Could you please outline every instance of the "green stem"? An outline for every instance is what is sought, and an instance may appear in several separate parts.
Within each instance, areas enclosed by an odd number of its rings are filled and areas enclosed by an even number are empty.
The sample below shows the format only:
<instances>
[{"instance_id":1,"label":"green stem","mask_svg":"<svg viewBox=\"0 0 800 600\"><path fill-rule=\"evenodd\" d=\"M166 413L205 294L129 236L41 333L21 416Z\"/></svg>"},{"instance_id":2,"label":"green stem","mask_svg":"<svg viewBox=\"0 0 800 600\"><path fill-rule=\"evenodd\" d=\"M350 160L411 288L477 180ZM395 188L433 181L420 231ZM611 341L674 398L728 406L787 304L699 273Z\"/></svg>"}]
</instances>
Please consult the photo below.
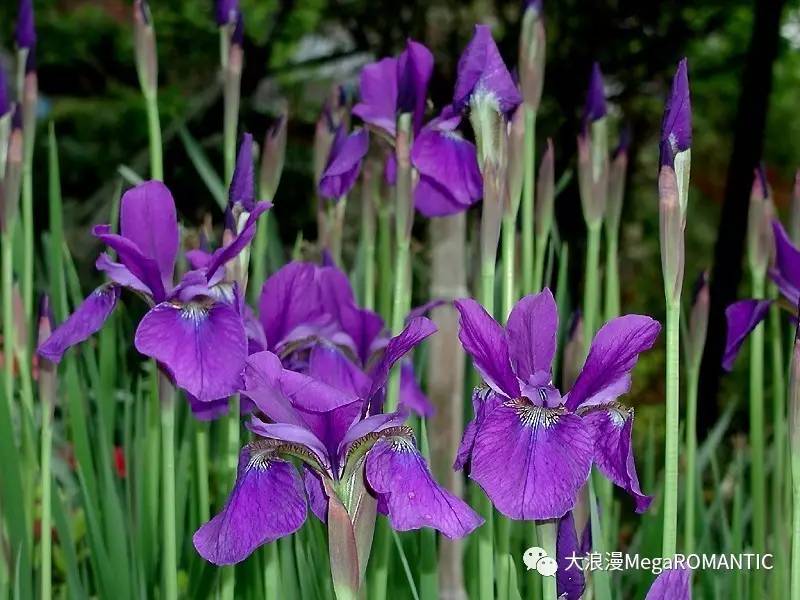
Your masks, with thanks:
<instances>
[{"instance_id":1,"label":"green stem","mask_svg":"<svg viewBox=\"0 0 800 600\"><path fill-rule=\"evenodd\" d=\"M197 422L195 432L195 444L197 483L197 497L198 519L199 523L206 523L210 518L209 474L209 466L208 462L209 450L208 446L209 428L208 424L203 422Z\"/></svg>"},{"instance_id":2,"label":"green stem","mask_svg":"<svg viewBox=\"0 0 800 600\"><path fill-rule=\"evenodd\" d=\"M163 554L164 598L168 600L176 600L178 596L177 573L176 514L175 471L175 390L165 373L159 373L159 398L161 409L162 452L162 479L163 541Z\"/></svg>"},{"instance_id":3,"label":"green stem","mask_svg":"<svg viewBox=\"0 0 800 600\"><path fill-rule=\"evenodd\" d=\"M395 259L395 281L392 316L392 331L395 335L402 330L410 298L410 286L408 281L409 269L409 257L410 249L408 241L400 240L397 245ZM397 408L399 400L399 369L394 369L390 377L386 403L384 412L393 412Z\"/></svg>"},{"instance_id":4,"label":"green stem","mask_svg":"<svg viewBox=\"0 0 800 600\"><path fill-rule=\"evenodd\" d=\"M696 430L697 401L699 374L699 364L690 366L687 370L687 386L685 446L686 450L686 471L684 496L684 553L688 555L694 552L695 532L695 515L698 474L696 470L697 437Z\"/></svg>"},{"instance_id":5,"label":"green stem","mask_svg":"<svg viewBox=\"0 0 800 600\"><path fill-rule=\"evenodd\" d=\"M48 600L52 597L52 563L51 554L52 550L51 521L51 485L52 479L51 464L52 442L52 410L49 403L53 398L43 399L42 406L41 451L40 459L41 463L41 543L40 547L41 557L41 599Z\"/></svg>"},{"instance_id":6,"label":"green stem","mask_svg":"<svg viewBox=\"0 0 800 600\"><path fill-rule=\"evenodd\" d=\"M605 287L605 298L604 307L606 320L609 320L620 315L620 287L618 257L618 232L609 232L607 227L606 252Z\"/></svg>"},{"instance_id":7,"label":"green stem","mask_svg":"<svg viewBox=\"0 0 800 600\"><path fill-rule=\"evenodd\" d=\"M666 314L666 425L665 440L665 476L664 490L662 556L666 558L674 555L676 551L677 537L678 473L679 431L679 341L680 304L679 298L677 301L667 301Z\"/></svg>"},{"instance_id":8,"label":"green stem","mask_svg":"<svg viewBox=\"0 0 800 600\"><path fill-rule=\"evenodd\" d=\"M387 596L388 568L388 562L391 532L388 524L385 518L379 517L376 522L373 549L371 561L373 567L369 584L370 589L368 597L371 600L385 600Z\"/></svg>"},{"instance_id":9,"label":"green stem","mask_svg":"<svg viewBox=\"0 0 800 600\"><path fill-rule=\"evenodd\" d=\"M391 318L392 290L392 235L391 214L387 208L381 207L378 213L378 258L380 278L380 285L378 302L379 312L387 321Z\"/></svg>"},{"instance_id":10,"label":"green stem","mask_svg":"<svg viewBox=\"0 0 800 600\"><path fill-rule=\"evenodd\" d=\"M599 311L599 266L601 223L587 225L588 233L585 272L585 282L583 304L584 316L584 340L587 350L597 327L597 319Z\"/></svg>"},{"instance_id":11,"label":"green stem","mask_svg":"<svg viewBox=\"0 0 800 600\"><path fill-rule=\"evenodd\" d=\"M32 149L28 150L27 145L24 155L22 181L22 204L23 254L22 295L24 312L27 322L30 322L32 312L33 300L34 243L33 204L32 191L33 187L32 176ZM28 143L33 144L33 139Z\"/></svg>"},{"instance_id":12,"label":"green stem","mask_svg":"<svg viewBox=\"0 0 800 600\"><path fill-rule=\"evenodd\" d=\"M505 321L510 313L516 300L515 293L515 283L514 279L515 273L515 248L516 220L515 216L509 215L504 215L502 225L502 261L503 271L502 304L502 315Z\"/></svg>"},{"instance_id":13,"label":"green stem","mask_svg":"<svg viewBox=\"0 0 800 600\"><path fill-rule=\"evenodd\" d=\"M227 451L225 454L227 461L226 467L227 479L230 483L231 488L235 483L240 441L240 404L238 394L230 397L229 413L227 417ZM221 597L225 600L233 600L235 588L235 564L222 568Z\"/></svg>"},{"instance_id":14,"label":"green stem","mask_svg":"<svg viewBox=\"0 0 800 600\"><path fill-rule=\"evenodd\" d=\"M534 277L533 285L535 291L541 290L545 286L544 275L545 260L547 253L547 248L549 236L549 231L548 231L536 238L535 242L536 250L535 254Z\"/></svg>"},{"instance_id":15,"label":"green stem","mask_svg":"<svg viewBox=\"0 0 800 600\"><path fill-rule=\"evenodd\" d=\"M160 120L157 98L157 94L146 95L146 107L148 126L150 158L150 175L152 179L163 181L163 171L162 142Z\"/></svg>"},{"instance_id":16,"label":"green stem","mask_svg":"<svg viewBox=\"0 0 800 600\"><path fill-rule=\"evenodd\" d=\"M13 238L14 222L5 224L7 228L2 240L2 290L4 369L4 391L6 400L12 420L15 413L13 400L14 396L14 350L16 335L14 324L13 303Z\"/></svg>"},{"instance_id":17,"label":"green stem","mask_svg":"<svg viewBox=\"0 0 800 600\"><path fill-rule=\"evenodd\" d=\"M791 582L790 586L791 594L791 600L800 600L800 451L796 447L791 454L791 472L792 478L793 500L791 568ZM794 435L799 434L796 431Z\"/></svg>"},{"instance_id":18,"label":"green stem","mask_svg":"<svg viewBox=\"0 0 800 600\"><path fill-rule=\"evenodd\" d=\"M541 274L537 280L534 276L534 234L535 152L535 141L536 111L525 104L524 171L523 188L521 209L522 213L522 267L523 293L528 294L538 291L541 280ZM544 255L541 260L544 265Z\"/></svg>"},{"instance_id":19,"label":"green stem","mask_svg":"<svg viewBox=\"0 0 800 600\"><path fill-rule=\"evenodd\" d=\"M606 512L601 516L598 506L598 501L595 489L595 482L598 478L598 471L594 468L590 475L588 485L590 516L590 523L593 547L592 551L598 553L602 556L606 556L606 535L604 531L606 523L611 523L611 513L610 506L606 507ZM609 573L603 569L592 572L592 579L594 586L596 600L611 600Z\"/></svg>"},{"instance_id":20,"label":"green stem","mask_svg":"<svg viewBox=\"0 0 800 600\"><path fill-rule=\"evenodd\" d=\"M774 598L786 598L786 588L788 584L786 568L788 564L784 553L788 550L788 539L786 533L785 523L788 517L788 506L784 502L786 472L787 428L785 368L783 351L780 308L774 303L770 310L769 319L772 368L773 416L773 454L774 474L772 478L772 504L771 508L774 539L773 545L776 550L780 549L780 555L776 557L776 573L773 579ZM770 285L770 297L776 297L777 292L774 285Z\"/></svg>"},{"instance_id":21,"label":"green stem","mask_svg":"<svg viewBox=\"0 0 800 600\"><path fill-rule=\"evenodd\" d=\"M764 428L764 327L763 323L757 326L753 332L750 344L750 386L749 390L750 402L751 489L753 513L752 523L753 549L754 553L764 553L766 545L766 481L764 469L765 453ZM752 276L752 290L754 298L763 298L765 289L764 275L754 272ZM754 597L760 597L762 578L758 569L752 576Z\"/></svg>"},{"instance_id":22,"label":"green stem","mask_svg":"<svg viewBox=\"0 0 800 600\"><path fill-rule=\"evenodd\" d=\"M262 287L267 275L267 249L269 221L272 217L270 212L262 215L258 224L250 255L251 266L248 287L248 292L250 300L253 304L257 304Z\"/></svg>"},{"instance_id":23,"label":"green stem","mask_svg":"<svg viewBox=\"0 0 800 600\"><path fill-rule=\"evenodd\" d=\"M278 551L278 546L276 542L271 542L265 546L264 563L264 572L265 598L268 600L279 600L281 596L280 565Z\"/></svg>"},{"instance_id":24,"label":"green stem","mask_svg":"<svg viewBox=\"0 0 800 600\"><path fill-rule=\"evenodd\" d=\"M537 521L537 529L539 542L549 557L555 558L557 555L556 543L557 535L557 520ZM556 576L547 576L542 578L542 600L556 600L557 596Z\"/></svg>"},{"instance_id":25,"label":"green stem","mask_svg":"<svg viewBox=\"0 0 800 600\"><path fill-rule=\"evenodd\" d=\"M226 81L224 97L223 140L224 165L225 185L230 185L235 167L238 118L240 95L240 87L239 82L235 75L231 73L225 76L231 80Z\"/></svg>"}]
</instances>

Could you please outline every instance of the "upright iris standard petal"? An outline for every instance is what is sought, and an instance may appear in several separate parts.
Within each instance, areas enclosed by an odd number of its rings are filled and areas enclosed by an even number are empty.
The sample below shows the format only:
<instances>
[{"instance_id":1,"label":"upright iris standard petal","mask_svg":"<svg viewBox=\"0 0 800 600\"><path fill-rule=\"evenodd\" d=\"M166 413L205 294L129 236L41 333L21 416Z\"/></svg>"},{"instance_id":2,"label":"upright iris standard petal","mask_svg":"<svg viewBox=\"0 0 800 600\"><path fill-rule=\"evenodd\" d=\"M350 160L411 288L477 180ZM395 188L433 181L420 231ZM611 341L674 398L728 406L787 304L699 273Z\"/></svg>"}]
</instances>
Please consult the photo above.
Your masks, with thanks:
<instances>
[{"instance_id":1,"label":"upright iris standard petal","mask_svg":"<svg viewBox=\"0 0 800 600\"><path fill-rule=\"evenodd\" d=\"M495 103L498 111L509 114L521 103L522 99L492 37L490 28L486 25L476 25L472 39L460 57L457 69L457 77L453 102L457 110L463 110L475 95L479 97L486 98Z\"/></svg>"},{"instance_id":2,"label":"upright iris standard petal","mask_svg":"<svg viewBox=\"0 0 800 600\"><path fill-rule=\"evenodd\" d=\"M556 549L558 568L556 574L558 599L563 600L580 600L585 588L585 577L579 561L572 561L568 557L581 556L572 510L559 520L556 544Z\"/></svg>"},{"instance_id":3,"label":"upright iris standard petal","mask_svg":"<svg viewBox=\"0 0 800 600\"><path fill-rule=\"evenodd\" d=\"M352 113L360 118L366 123L385 132L390 138L394 138L396 134L397 104L398 92L398 62L396 58L384 58L363 68L360 75L360 102L353 107Z\"/></svg>"},{"instance_id":4,"label":"upright iris standard petal","mask_svg":"<svg viewBox=\"0 0 800 600\"><path fill-rule=\"evenodd\" d=\"M558 317L556 304L551 292L546 288L542 292L522 298L514 307L509 315L506 332L511 363L518 378L530 385L549 385L552 378L552 363L556 348L556 338L558 327Z\"/></svg>"},{"instance_id":5,"label":"upright iris standard petal","mask_svg":"<svg viewBox=\"0 0 800 600\"><path fill-rule=\"evenodd\" d=\"M324 323L327 317L323 310L319 297L319 292L315 279L315 264L292 261L267 279L262 289L259 302L260 318L268 344L270 349L276 349L285 342L301 338L311 334Z\"/></svg>"},{"instance_id":6,"label":"upright iris standard petal","mask_svg":"<svg viewBox=\"0 0 800 600\"><path fill-rule=\"evenodd\" d=\"M402 331L388 342L381 360L370 373L372 380L372 385L369 396L371 397L379 392L385 384L392 366L410 351L428 337L437 331L436 325L426 317L418 317L411 320Z\"/></svg>"},{"instance_id":7,"label":"upright iris standard petal","mask_svg":"<svg viewBox=\"0 0 800 600\"><path fill-rule=\"evenodd\" d=\"M565 402L568 409L573 410L582 405L603 403L611 401L630 390L630 373L636 364L639 354L652 347L660 331L660 324L651 318L643 315L626 315L612 320L605 324L595 336L584 366Z\"/></svg>"},{"instance_id":8,"label":"upright iris standard petal","mask_svg":"<svg viewBox=\"0 0 800 600\"><path fill-rule=\"evenodd\" d=\"M405 50L398 56L397 67L398 91L397 106L399 113L412 113L414 132L419 132L424 116L428 85L433 71L434 59L429 49L422 44L408 39Z\"/></svg>"},{"instance_id":9,"label":"upright iris standard petal","mask_svg":"<svg viewBox=\"0 0 800 600\"><path fill-rule=\"evenodd\" d=\"M179 233L174 200L168 188L161 181L147 181L125 192L121 200L120 211L120 234L135 244L144 256L156 262L163 280L169 285L172 279L175 261L179 245Z\"/></svg>"},{"instance_id":10,"label":"upright iris standard petal","mask_svg":"<svg viewBox=\"0 0 800 600\"><path fill-rule=\"evenodd\" d=\"M194 301L184 304L167 302L157 305L146 314L138 326L135 337L135 345L138 351L157 360L166 366L178 385L202 401L215 400L229 396L241 388L241 375L247 356L247 342L241 318L235 308L225 303L202 301Z\"/></svg>"},{"instance_id":11,"label":"upright iris standard petal","mask_svg":"<svg viewBox=\"0 0 800 600\"><path fill-rule=\"evenodd\" d=\"M584 128L588 127L589 124L602 118L607 115L603 76L599 65L596 61L592 67L588 92L587 91L586 105L584 111Z\"/></svg>"},{"instance_id":12,"label":"upright iris standard petal","mask_svg":"<svg viewBox=\"0 0 800 600\"><path fill-rule=\"evenodd\" d=\"M800 251L792 242L782 224L777 219L772 221L775 243L775 252L774 265L770 272L771 277L779 288L783 296L790 302L792 306L796 306L800 300Z\"/></svg>"},{"instance_id":13,"label":"upright iris standard petal","mask_svg":"<svg viewBox=\"0 0 800 600\"><path fill-rule=\"evenodd\" d=\"M37 353L53 363L59 363L65 351L69 348L87 339L93 334L99 331L114 309L120 297L120 288L115 285L105 285L95 289L69 317L39 346Z\"/></svg>"},{"instance_id":14,"label":"upright iris standard petal","mask_svg":"<svg viewBox=\"0 0 800 600\"><path fill-rule=\"evenodd\" d=\"M734 363L743 344L747 337L765 318L771 304L771 300L763 300L749 299L736 302L730 305L726 310L727 329L725 349L722 362L723 368L728 371L732 370Z\"/></svg>"},{"instance_id":15,"label":"upright iris standard petal","mask_svg":"<svg viewBox=\"0 0 800 600\"><path fill-rule=\"evenodd\" d=\"M106 225L98 225L93 228L93 234L116 252L122 264L134 277L145 285L155 302L162 302L166 297L166 290L159 266L156 260L145 255L134 242L123 236L110 233L110 227Z\"/></svg>"},{"instance_id":16,"label":"upright iris standard petal","mask_svg":"<svg viewBox=\"0 0 800 600\"><path fill-rule=\"evenodd\" d=\"M307 508L302 482L293 465L281 459L268 448L256 442L244 447L240 454L236 483L222 511L197 530L193 537L193 542L198 552L203 558L216 565L234 564L243 560L260 546L297 531L306 520Z\"/></svg>"},{"instance_id":17,"label":"upright iris standard petal","mask_svg":"<svg viewBox=\"0 0 800 600\"><path fill-rule=\"evenodd\" d=\"M419 174L414 199L416 208L426 217L445 216L464 211L482 198L482 180L478 165L475 146L470 142L462 138L455 129L460 121L460 116L456 115L451 117L443 116L424 127L415 141L411 153L411 162Z\"/></svg>"},{"instance_id":18,"label":"upright iris standard petal","mask_svg":"<svg viewBox=\"0 0 800 600\"><path fill-rule=\"evenodd\" d=\"M15 32L15 39L18 48L23 48L31 50L35 47L37 39L35 24L33 4L33 0L20 0Z\"/></svg>"},{"instance_id":19,"label":"upright iris standard petal","mask_svg":"<svg viewBox=\"0 0 800 600\"><path fill-rule=\"evenodd\" d=\"M690 569L686 568L680 569L676 568L662 571L655 580L647 594L645 600L691 600L691 579L692 573Z\"/></svg>"},{"instance_id":20,"label":"upright iris standard petal","mask_svg":"<svg viewBox=\"0 0 800 600\"><path fill-rule=\"evenodd\" d=\"M239 204L245 211L249 212L254 209L255 201L254 169L253 156L253 139L251 134L245 132L237 155L236 164L229 189L229 205L232 206Z\"/></svg>"},{"instance_id":21,"label":"upright iris standard petal","mask_svg":"<svg viewBox=\"0 0 800 600\"><path fill-rule=\"evenodd\" d=\"M360 171L363 159L367 152L369 144L369 137L367 129L360 129L345 137L343 130L339 129L330 153L327 165L321 177L319 184L319 191L322 196L329 199L336 200L346 195L354 185Z\"/></svg>"},{"instance_id":22,"label":"upright iris standard petal","mask_svg":"<svg viewBox=\"0 0 800 600\"><path fill-rule=\"evenodd\" d=\"M459 338L466 352L472 356L475 367L489 386L497 392L511 399L519 397L521 393L518 380L511 367L508 344L503 328L488 314L482 306L472 299L455 300L455 305L460 314L460 323Z\"/></svg>"},{"instance_id":23,"label":"upright iris standard petal","mask_svg":"<svg viewBox=\"0 0 800 600\"><path fill-rule=\"evenodd\" d=\"M427 527L435 528L448 538L461 538L473 531L483 523L483 519L463 501L440 486L433 480L427 465L410 440L399 437L379 440L367 455L365 472L368 484L386 507L392 527L396 530L405 531Z\"/></svg>"},{"instance_id":24,"label":"upright iris standard petal","mask_svg":"<svg viewBox=\"0 0 800 600\"><path fill-rule=\"evenodd\" d=\"M633 410L616 403L606 405L591 406L585 411L579 411L590 431L594 440L595 448L594 462L600 470L608 479L631 495L636 505L636 512L643 513L648 509L653 498L644 494L641 490L634 462L632 443Z\"/></svg>"},{"instance_id":25,"label":"upright iris standard petal","mask_svg":"<svg viewBox=\"0 0 800 600\"><path fill-rule=\"evenodd\" d=\"M218 269L238 256L250 243L254 237L256 232L258 218L272 206L269 202L259 202L253 206L245 224L241 231L230 243L214 252L206 266L206 277L208 281L211 281Z\"/></svg>"},{"instance_id":26,"label":"upright iris standard petal","mask_svg":"<svg viewBox=\"0 0 800 600\"><path fill-rule=\"evenodd\" d=\"M497 509L507 517L519 520L538 520L559 518L576 505L579 491L586 483L592 463L594 447L593 440L581 418L561 408L548 408L534 404L526 399L508 400L485 415L476 433L472 452L470 477L481 486Z\"/></svg>"},{"instance_id":27,"label":"upright iris standard petal","mask_svg":"<svg viewBox=\"0 0 800 600\"><path fill-rule=\"evenodd\" d=\"M418 415L424 417L431 417L435 412L435 408L425 394L418 384L415 376L413 364L411 360L405 360L402 364L401 369L399 395L399 402L401 406L412 411Z\"/></svg>"},{"instance_id":28,"label":"upright iris standard petal","mask_svg":"<svg viewBox=\"0 0 800 600\"><path fill-rule=\"evenodd\" d=\"M673 80L671 92L667 102L662 122L661 139L661 165L673 165L675 155L690 148L692 140L692 118L687 66L687 61L685 57L680 62Z\"/></svg>"},{"instance_id":29,"label":"upright iris standard petal","mask_svg":"<svg viewBox=\"0 0 800 600\"><path fill-rule=\"evenodd\" d=\"M311 348L309 360L308 375L332 387L356 398L364 398L368 394L371 384L370 378L350 360L343 355L339 349L322 344L317 344Z\"/></svg>"}]
</instances>

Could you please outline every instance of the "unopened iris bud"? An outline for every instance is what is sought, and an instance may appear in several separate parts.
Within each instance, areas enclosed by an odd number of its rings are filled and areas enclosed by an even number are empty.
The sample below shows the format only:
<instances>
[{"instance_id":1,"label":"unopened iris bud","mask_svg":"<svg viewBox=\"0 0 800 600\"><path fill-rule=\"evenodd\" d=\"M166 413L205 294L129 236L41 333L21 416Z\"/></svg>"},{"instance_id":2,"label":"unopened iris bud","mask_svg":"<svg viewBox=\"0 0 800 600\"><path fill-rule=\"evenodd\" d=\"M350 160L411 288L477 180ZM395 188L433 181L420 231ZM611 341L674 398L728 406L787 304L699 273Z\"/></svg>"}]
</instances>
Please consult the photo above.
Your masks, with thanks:
<instances>
[{"instance_id":1,"label":"unopened iris bud","mask_svg":"<svg viewBox=\"0 0 800 600\"><path fill-rule=\"evenodd\" d=\"M774 245L774 241L772 225L773 213L770 190L762 164L755 171L748 212L747 246L749 267L752 273L764 277L771 258Z\"/></svg>"},{"instance_id":2,"label":"unopened iris bud","mask_svg":"<svg viewBox=\"0 0 800 600\"><path fill-rule=\"evenodd\" d=\"M56 368L53 363L40 355L35 354L35 360L38 360L38 377L40 394L40 398L44 406L52 410L56 396ZM41 299L39 307L38 332L38 342L37 347L45 342L52 334L54 320L48 295L44 294Z\"/></svg>"},{"instance_id":3,"label":"unopened iris bud","mask_svg":"<svg viewBox=\"0 0 800 600\"><path fill-rule=\"evenodd\" d=\"M253 139L251 134L245 132L242 139L237 156L236 164L229 189L229 208L237 219L239 214L243 212L249 214L253 209L255 205L254 173L253 160Z\"/></svg>"},{"instance_id":4,"label":"unopened iris bud","mask_svg":"<svg viewBox=\"0 0 800 600\"><path fill-rule=\"evenodd\" d=\"M5 69L0 64L0 182L4 178L9 138L11 130L11 122L13 110L9 98Z\"/></svg>"},{"instance_id":5,"label":"unopened iris bud","mask_svg":"<svg viewBox=\"0 0 800 600\"><path fill-rule=\"evenodd\" d=\"M141 89L146 97L154 97L157 91L158 69L155 34L149 6L146 0L135 0L133 9L134 13L134 42L136 67Z\"/></svg>"},{"instance_id":6,"label":"unopened iris bud","mask_svg":"<svg viewBox=\"0 0 800 600\"><path fill-rule=\"evenodd\" d=\"M541 0L534 0L526 3L523 16L520 36L519 55L519 75L521 91L525 104L534 111L538 111L542 93L545 67L546 47L546 38L543 17Z\"/></svg>"},{"instance_id":7,"label":"unopened iris bud","mask_svg":"<svg viewBox=\"0 0 800 600\"><path fill-rule=\"evenodd\" d=\"M260 169L259 186L262 196L274 202L275 194L279 184L284 165L285 159L288 119L288 106L284 103L279 115L273 124L268 128L264 139Z\"/></svg>"},{"instance_id":8,"label":"unopened iris bud","mask_svg":"<svg viewBox=\"0 0 800 600\"><path fill-rule=\"evenodd\" d=\"M617 236L619 228L624 195L628 160L629 130L625 127L620 136L620 141L612 156L609 171L608 194L604 221L607 230Z\"/></svg>"},{"instance_id":9,"label":"unopened iris bud","mask_svg":"<svg viewBox=\"0 0 800 600\"><path fill-rule=\"evenodd\" d=\"M536 235L537 239L546 240L546 237L552 226L554 210L554 148L552 139L548 138L545 151L538 171L535 213L535 221Z\"/></svg>"},{"instance_id":10,"label":"unopened iris bud","mask_svg":"<svg viewBox=\"0 0 800 600\"><path fill-rule=\"evenodd\" d=\"M3 180L2 207L0 214L0 230L6 232L11 230L17 216L20 196L23 161L23 137L21 109L17 104L13 112L11 131L8 142L8 147L5 176Z\"/></svg>"},{"instance_id":11,"label":"unopened iris bud","mask_svg":"<svg viewBox=\"0 0 800 600\"><path fill-rule=\"evenodd\" d=\"M599 227L605 211L607 192L609 163L608 159L607 110L605 101L603 77L599 65L594 63L590 79L583 119L582 130L578 137L578 167L579 187L584 217L589 228Z\"/></svg>"},{"instance_id":12,"label":"unopened iris bud","mask_svg":"<svg viewBox=\"0 0 800 600\"><path fill-rule=\"evenodd\" d=\"M516 217L520 204L524 175L524 155L525 122L524 109L521 105L516 108L508 125L508 202L505 210L509 216Z\"/></svg>"},{"instance_id":13,"label":"unopened iris bud","mask_svg":"<svg viewBox=\"0 0 800 600\"><path fill-rule=\"evenodd\" d=\"M215 19L217 24L221 27L233 24L237 22L239 11L239 4L238 0L216 0L215 7Z\"/></svg>"},{"instance_id":14,"label":"unopened iris bud","mask_svg":"<svg viewBox=\"0 0 800 600\"><path fill-rule=\"evenodd\" d=\"M687 355L689 364L699 368L706 340L710 300L709 284L707 271L702 271L695 284L693 298L689 320L689 333L687 347Z\"/></svg>"},{"instance_id":15,"label":"unopened iris bud","mask_svg":"<svg viewBox=\"0 0 800 600\"><path fill-rule=\"evenodd\" d=\"M671 93L666 105L662 126L660 150L659 195L660 237L662 268L666 297L669 302L678 302L681 295L684 266L684 236L690 168L692 131L691 122L691 108L686 58L679 63L672 85Z\"/></svg>"},{"instance_id":16,"label":"unopened iris bud","mask_svg":"<svg viewBox=\"0 0 800 600\"><path fill-rule=\"evenodd\" d=\"M335 137L340 125L345 122L347 105L345 92L341 86L335 84L326 100L317 122L315 131L313 151L314 181L319 182L325 169Z\"/></svg>"},{"instance_id":17,"label":"unopened iris bud","mask_svg":"<svg viewBox=\"0 0 800 600\"><path fill-rule=\"evenodd\" d=\"M507 164L506 160L507 146L507 140L505 136L501 136L499 146L494 158L485 162L483 172L484 192L481 223L481 257L483 265L494 264L498 246L501 221L504 207L507 201Z\"/></svg>"},{"instance_id":18,"label":"unopened iris bud","mask_svg":"<svg viewBox=\"0 0 800 600\"><path fill-rule=\"evenodd\" d=\"M11 105L8 93L8 87L5 69L0 64L0 119L11 113Z\"/></svg>"},{"instance_id":19,"label":"unopened iris bud","mask_svg":"<svg viewBox=\"0 0 800 600\"><path fill-rule=\"evenodd\" d=\"M37 38L36 34L33 4L33 0L20 0L18 15L15 31L15 39L18 48L30 50L35 47Z\"/></svg>"}]
</instances>

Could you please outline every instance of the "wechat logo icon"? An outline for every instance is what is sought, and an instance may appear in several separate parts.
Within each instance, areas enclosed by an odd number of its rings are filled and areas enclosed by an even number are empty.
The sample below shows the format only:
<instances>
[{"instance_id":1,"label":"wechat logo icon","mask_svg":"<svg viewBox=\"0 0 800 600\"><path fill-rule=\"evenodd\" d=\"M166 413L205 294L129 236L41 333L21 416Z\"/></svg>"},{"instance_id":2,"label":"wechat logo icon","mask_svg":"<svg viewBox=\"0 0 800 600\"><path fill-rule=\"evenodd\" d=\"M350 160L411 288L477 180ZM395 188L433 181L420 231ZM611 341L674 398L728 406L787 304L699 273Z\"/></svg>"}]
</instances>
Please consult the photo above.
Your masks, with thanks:
<instances>
[{"instance_id":1,"label":"wechat logo icon","mask_svg":"<svg viewBox=\"0 0 800 600\"><path fill-rule=\"evenodd\" d=\"M528 570L535 570L544 577L551 577L555 575L558 568L556 560L549 556L545 550L540 547L534 546L527 549L523 555L523 562Z\"/></svg>"}]
</instances>

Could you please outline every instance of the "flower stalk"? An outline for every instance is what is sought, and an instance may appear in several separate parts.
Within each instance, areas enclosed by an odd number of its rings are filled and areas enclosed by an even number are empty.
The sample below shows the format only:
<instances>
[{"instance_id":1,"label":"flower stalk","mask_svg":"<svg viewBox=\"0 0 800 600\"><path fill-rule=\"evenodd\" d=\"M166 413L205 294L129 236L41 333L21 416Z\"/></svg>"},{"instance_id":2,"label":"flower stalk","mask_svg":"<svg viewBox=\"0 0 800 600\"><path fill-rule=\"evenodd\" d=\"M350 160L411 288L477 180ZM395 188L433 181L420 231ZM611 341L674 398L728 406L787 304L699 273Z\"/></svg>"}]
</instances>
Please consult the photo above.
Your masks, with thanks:
<instances>
[{"instance_id":1,"label":"flower stalk","mask_svg":"<svg viewBox=\"0 0 800 600\"><path fill-rule=\"evenodd\" d=\"M149 140L150 168L150 175L152 179L163 181L163 168L162 145L160 119L157 100L158 78L158 65L155 34L150 9L146 0L136 0L134 4L134 42L136 67L141 90L145 101Z\"/></svg>"},{"instance_id":2,"label":"flower stalk","mask_svg":"<svg viewBox=\"0 0 800 600\"><path fill-rule=\"evenodd\" d=\"M41 541L40 545L41 577L40 597L45 600L49 600L52 596L52 537L50 533L52 526L51 494L52 482L52 469L51 465L53 432L52 428L53 410L56 398L56 373L55 366L45 359L40 363L39 380L39 394L41 402L41 440L40 444L41 502ZM39 321L39 340L44 341L51 333L50 307L48 299L45 295L42 302Z\"/></svg>"},{"instance_id":3,"label":"flower stalk","mask_svg":"<svg viewBox=\"0 0 800 600\"><path fill-rule=\"evenodd\" d=\"M533 282L534 291L538 291L545 286L544 275L545 259L552 226L554 211L554 149L552 140L548 139L546 149L539 170L537 184L535 231L535 254Z\"/></svg>"},{"instance_id":4,"label":"flower stalk","mask_svg":"<svg viewBox=\"0 0 800 600\"><path fill-rule=\"evenodd\" d=\"M178 570L177 562L175 472L175 415L176 395L174 387L168 376L163 372L159 370L158 381L158 391L161 410L162 455L162 488L161 493L162 499L163 529L162 533L163 553L162 559L164 590L163 596L168 600L176 600L178 596L177 574Z\"/></svg>"}]
</instances>

